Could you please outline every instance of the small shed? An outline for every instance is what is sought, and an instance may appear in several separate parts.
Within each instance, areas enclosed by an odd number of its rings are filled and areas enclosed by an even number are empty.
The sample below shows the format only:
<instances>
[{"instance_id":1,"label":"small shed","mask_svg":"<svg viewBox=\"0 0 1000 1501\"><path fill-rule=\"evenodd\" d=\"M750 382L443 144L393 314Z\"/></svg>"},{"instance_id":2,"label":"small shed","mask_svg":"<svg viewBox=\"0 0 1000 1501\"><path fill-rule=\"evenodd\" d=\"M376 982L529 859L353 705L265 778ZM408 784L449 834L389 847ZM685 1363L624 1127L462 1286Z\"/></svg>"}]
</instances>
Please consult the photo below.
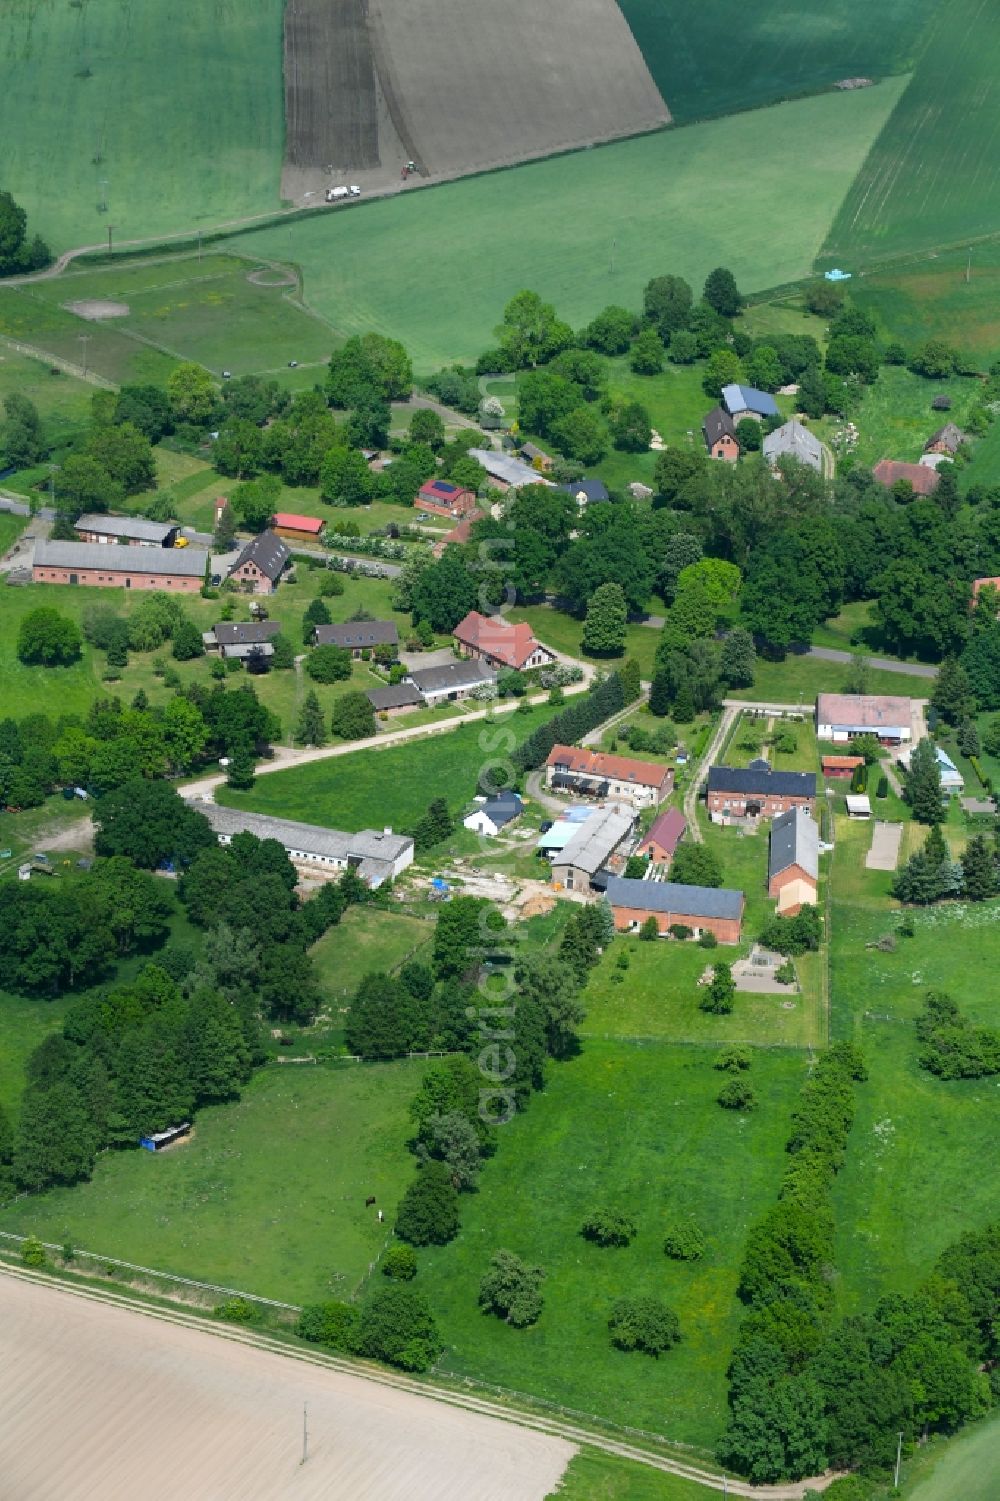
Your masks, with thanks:
<instances>
[{"instance_id":1,"label":"small shed","mask_svg":"<svg viewBox=\"0 0 1000 1501\"><path fill-rule=\"evenodd\" d=\"M502 829L519 818L523 810L522 800L516 792L508 791L483 802L468 816L463 820L463 827L486 837L496 837Z\"/></svg>"},{"instance_id":2,"label":"small shed","mask_svg":"<svg viewBox=\"0 0 1000 1501\"><path fill-rule=\"evenodd\" d=\"M871 803L867 794L847 794L846 799L847 812L850 819L861 820L867 820L871 818Z\"/></svg>"},{"instance_id":3,"label":"small shed","mask_svg":"<svg viewBox=\"0 0 1000 1501\"><path fill-rule=\"evenodd\" d=\"M161 1131L140 1138L140 1146L144 1149L153 1152L161 1150L189 1134L191 1129L191 1122L185 1122Z\"/></svg>"}]
</instances>

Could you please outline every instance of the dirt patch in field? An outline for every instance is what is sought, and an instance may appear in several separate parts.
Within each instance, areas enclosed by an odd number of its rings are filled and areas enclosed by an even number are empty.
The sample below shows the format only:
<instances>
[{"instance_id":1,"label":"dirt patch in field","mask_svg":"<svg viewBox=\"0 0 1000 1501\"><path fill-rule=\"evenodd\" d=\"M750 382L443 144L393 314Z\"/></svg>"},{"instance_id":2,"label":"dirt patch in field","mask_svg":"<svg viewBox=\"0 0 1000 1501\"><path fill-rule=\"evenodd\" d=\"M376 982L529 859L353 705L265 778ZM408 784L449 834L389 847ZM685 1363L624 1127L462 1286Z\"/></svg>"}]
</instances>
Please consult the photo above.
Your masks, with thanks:
<instances>
[{"instance_id":1,"label":"dirt patch in field","mask_svg":"<svg viewBox=\"0 0 1000 1501\"><path fill-rule=\"evenodd\" d=\"M130 316L130 306L123 302L99 299L84 299L63 304L65 309L89 321L99 321Z\"/></svg>"},{"instance_id":2,"label":"dirt patch in field","mask_svg":"<svg viewBox=\"0 0 1000 1501\"><path fill-rule=\"evenodd\" d=\"M566 1441L333 1370L309 1366L275 1353L0 1274L0 1307L7 1356L0 1366L0 1401L4 1415L0 1444L3 1495L23 1501L82 1501L95 1496L170 1501L180 1497L238 1498L242 1501L318 1501L335 1496L365 1501L542 1501L555 1487L576 1449ZM308 1405L308 1458L303 1461L303 1403Z\"/></svg>"},{"instance_id":3,"label":"dirt patch in field","mask_svg":"<svg viewBox=\"0 0 1000 1501\"><path fill-rule=\"evenodd\" d=\"M278 288L297 285L297 278L293 273L274 268L264 267L248 274L246 279L251 284L266 288Z\"/></svg>"}]
</instances>

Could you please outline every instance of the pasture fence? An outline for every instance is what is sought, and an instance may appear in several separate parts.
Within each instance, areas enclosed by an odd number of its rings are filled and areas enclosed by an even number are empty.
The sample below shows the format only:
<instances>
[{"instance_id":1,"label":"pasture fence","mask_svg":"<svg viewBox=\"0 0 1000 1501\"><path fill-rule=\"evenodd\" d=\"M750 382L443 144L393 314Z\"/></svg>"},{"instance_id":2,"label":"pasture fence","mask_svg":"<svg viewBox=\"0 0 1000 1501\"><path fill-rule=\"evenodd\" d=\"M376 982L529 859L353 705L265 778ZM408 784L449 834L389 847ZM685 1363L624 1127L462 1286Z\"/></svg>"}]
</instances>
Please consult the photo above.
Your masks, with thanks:
<instances>
[{"instance_id":1,"label":"pasture fence","mask_svg":"<svg viewBox=\"0 0 1000 1501\"><path fill-rule=\"evenodd\" d=\"M118 1268L125 1272L198 1292L243 1300L253 1304L299 1315L301 1306L222 1286L160 1271L115 1257L73 1248L72 1257L63 1256L65 1248L57 1244L40 1241L45 1250L53 1253L64 1263L74 1267L79 1263L93 1264L93 1268L108 1275L106 1268ZM0 1243L14 1243L15 1247L21 1247L31 1237L0 1230Z\"/></svg>"}]
</instances>

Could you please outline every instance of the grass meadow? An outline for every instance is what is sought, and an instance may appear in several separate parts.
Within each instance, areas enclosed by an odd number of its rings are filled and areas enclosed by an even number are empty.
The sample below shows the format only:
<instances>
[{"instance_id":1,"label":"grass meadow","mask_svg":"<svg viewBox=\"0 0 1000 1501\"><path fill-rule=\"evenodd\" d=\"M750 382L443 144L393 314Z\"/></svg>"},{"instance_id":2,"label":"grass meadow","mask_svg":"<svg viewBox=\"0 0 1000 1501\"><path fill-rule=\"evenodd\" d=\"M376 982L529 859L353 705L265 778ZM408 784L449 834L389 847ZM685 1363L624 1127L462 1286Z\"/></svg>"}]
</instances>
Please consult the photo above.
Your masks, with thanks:
<instances>
[{"instance_id":1,"label":"grass meadow","mask_svg":"<svg viewBox=\"0 0 1000 1501\"><path fill-rule=\"evenodd\" d=\"M712 1067L715 1049L587 1041L577 1059L552 1068L547 1088L502 1132L498 1155L485 1167L479 1193L464 1200L461 1233L451 1245L422 1252L419 1278L437 1310L448 1349L440 1365L452 1376L472 1376L708 1448L717 1436L725 1407L725 1371L739 1314L734 1285L747 1227L772 1199L780 1170L790 1105L805 1065L795 1054L759 1052L751 1072L762 1103L746 1117L721 1110L716 1101L720 1076ZM544 1310L537 1325L521 1332L483 1315L477 1307L477 1286L493 1249L504 1246L545 1269ZM679 1313L683 1343L658 1361L612 1349L606 1327L612 1301L627 1292L658 1294ZM600 1249L578 1235L585 1214L602 1203L630 1210L638 1224L638 1236L627 1249ZM694 1214L709 1238L706 1256L697 1263L669 1262L662 1250L663 1234L673 1219Z\"/></svg>"},{"instance_id":2,"label":"grass meadow","mask_svg":"<svg viewBox=\"0 0 1000 1501\"><path fill-rule=\"evenodd\" d=\"M476 794L479 775L484 771L494 782L511 775L505 759L517 743L558 710L545 704L499 716L496 722L480 721L412 742L366 750L329 760L311 763L260 777L251 793L238 793L227 787L218 789L217 802L265 814L320 823L349 831L390 825L397 829L409 827L423 815L432 799L443 797L455 813Z\"/></svg>"},{"instance_id":3,"label":"grass meadow","mask_svg":"<svg viewBox=\"0 0 1000 1501\"><path fill-rule=\"evenodd\" d=\"M875 315L883 327L910 347L929 337L939 337L962 350L985 371L1000 351L1000 243L992 239L876 266L852 284L851 299Z\"/></svg>"},{"instance_id":4,"label":"grass meadow","mask_svg":"<svg viewBox=\"0 0 1000 1501\"><path fill-rule=\"evenodd\" d=\"M991 1501L1000 1491L1000 1415L995 1414L982 1422L969 1428L948 1443L935 1443L924 1453L917 1456L905 1466L902 1492L907 1501L987 1501Z\"/></svg>"},{"instance_id":5,"label":"grass meadow","mask_svg":"<svg viewBox=\"0 0 1000 1501\"><path fill-rule=\"evenodd\" d=\"M0 1212L0 1228L56 1242L289 1302L350 1295L388 1237L396 1205L413 1171L405 1144L410 1132L408 1108L425 1066L417 1060L382 1065L272 1066L256 1073L238 1102L203 1109L189 1141L165 1153L109 1152L101 1157L90 1182L24 1199ZM387 1216L381 1226L363 1201L373 1193Z\"/></svg>"},{"instance_id":6,"label":"grass meadow","mask_svg":"<svg viewBox=\"0 0 1000 1501\"><path fill-rule=\"evenodd\" d=\"M1000 901L978 904L951 903L912 913L916 936L898 939L895 953L874 952L865 946L895 927L898 917L888 896L890 876L863 868L872 828L839 819L833 868L832 1027L834 1037L850 1037L864 1048L871 1078L858 1092L858 1109L846 1165L835 1186L840 1305L847 1312L869 1307L883 1292L911 1290L929 1271L936 1255L962 1232L995 1218L998 1181L995 1165L998 1095L995 1079L943 1082L918 1067L914 1022L929 988L950 992L972 1021L995 1025L995 978L1000 956Z\"/></svg>"},{"instance_id":7,"label":"grass meadow","mask_svg":"<svg viewBox=\"0 0 1000 1501\"><path fill-rule=\"evenodd\" d=\"M878 78L908 70L919 53L922 28L933 9L932 0L886 0L876 8L860 0L829 0L822 6L803 7L794 0L778 0L764 8L747 7L738 0L715 0L711 6L695 0L621 0L621 7L675 120L682 122L749 109L826 88L845 76L863 75Z\"/></svg>"},{"instance_id":8,"label":"grass meadow","mask_svg":"<svg viewBox=\"0 0 1000 1501\"><path fill-rule=\"evenodd\" d=\"M242 253L297 264L303 275L305 300L343 336L373 329L403 340L419 370L474 357L490 343L505 302L527 283L556 304L561 316L581 324L610 301L638 308L645 281L669 267L699 285L715 264L727 263L748 292L807 275L834 215L899 94L900 80L889 80L872 89L844 95L826 95L696 127L660 133L359 206L344 215L317 215L241 236L235 243ZM795 172L789 154L796 140L810 140L809 172Z\"/></svg>"},{"instance_id":9,"label":"grass meadow","mask_svg":"<svg viewBox=\"0 0 1000 1501\"><path fill-rule=\"evenodd\" d=\"M599 1450L583 1448L571 1461L556 1491L550 1493L549 1501L702 1501L704 1490L699 1484L634 1461L625 1460Z\"/></svg>"},{"instance_id":10,"label":"grass meadow","mask_svg":"<svg viewBox=\"0 0 1000 1501\"><path fill-rule=\"evenodd\" d=\"M88 368L113 381L163 380L179 360L197 361L218 376L226 368L235 376L251 373L286 376L290 359L314 380L321 378L335 340L328 326L293 302L294 286L258 285L247 278L264 269L259 262L228 253L188 254L78 266L57 279L0 290L0 331L77 364L84 358L79 335L89 335L86 351ZM82 319L65 305L95 298L127 304L128 315L97 323Z\"/></svg>"},{"instance_id":11,"label":"grass meadow","mask_svg":"<svg viewBox=\"0 0 1000 1501\"><path fill-rule=\"evenodd\" d=\"M41 361L21 354L13 349L0 345L0 404L11 393L25 396L34 403L42 420L47 441L56 448L74 435L89 417L91 399L94 393L93 386ZM0 308L4 300L0 294Z\"/></svg>"},{"instance_id":12,"label":"grass meadow","mask_svg":"<svg viewBox=\"0 0 1000 1501\"><path fill-rule=\"evenodd\" d=\"M995 234L1000 210L1000 182L993 167L1000 142L1000 12L987 0L945 0L936 7L908 86L846 196L823 248L821 266L845 263L848 270L878 258L959 245ZM885 6L874 11L880 25Z\"/></svg>"},{"instance_id":13,"label":"grass meadow","mask_svg":"<svg viewBox=\"0 0 1000 1501\"><path fill-rule=\"evenodd\" d=\"M433 938L433 925L423 920L366 906L356 906L348 909L340 923L329 930L312 948L311 953L327 995L349 999L367 974L376 971L392 972L411 959L422 959Z\"/></svg>"},{"instance_id":14,"label":"grass meadow","mask_svg":"<svg viewBox=\"0 0 1000 1501\"><path fill-rule=\"evenodd\" d=\"M131 0L112 6L39 5L32 0L13 0L0 14L0 56L5 60L0 91L0 137L4 142L5 186L28 211L30 230L40 232L56 249L105 242L109 221L119 241L215 226L243 216L277 210L283 147L282 0L207 6L200 0L180 0L175 6L141 5Z\"/></svg>"}]
</instances>

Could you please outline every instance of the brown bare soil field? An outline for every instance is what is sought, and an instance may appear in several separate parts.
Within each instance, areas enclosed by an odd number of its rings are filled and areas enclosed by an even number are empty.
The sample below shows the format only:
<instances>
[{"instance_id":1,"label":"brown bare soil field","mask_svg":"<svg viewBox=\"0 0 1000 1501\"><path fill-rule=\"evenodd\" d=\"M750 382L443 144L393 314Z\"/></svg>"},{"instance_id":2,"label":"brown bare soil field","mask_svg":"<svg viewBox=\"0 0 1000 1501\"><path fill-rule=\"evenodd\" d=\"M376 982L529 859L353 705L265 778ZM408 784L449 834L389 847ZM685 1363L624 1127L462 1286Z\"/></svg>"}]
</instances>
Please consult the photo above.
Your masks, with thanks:
<instances>
[{"instance_id":1,"label":"brown bare soil field","mask_svg":"<svg viewBox=\"0 0 1000 1501\"><path fill-rule=\"evenodd\" d=\"M214 1501L330 1501L543 1501L576 1450L567 1442L334 1370L324 1369L47 1286L0 1274L0 1322L4 1330L4 1358L0 1365L0 1492L11 1501L108 1501L210 1498ZM309 1456L302 1464L303 1403L308 1403Z\"/></svg>"},{"instance_id":2,"label":"brown bare soil field","mask_svg":"<svg viewBox=\"0 0 1000 1501\"><path fill-rule=\"evenodd\" d=\"M293 202L319 196L323 187L350 178L367 190L400 184L401 167L412 158L424 177L447 179L651 130L669 122L671 117L615 0L373 0L288 0L285 29L286 147L282 194Z\"/></svg>"},{"instance_id":3,"label":"brown bare soil field","mask_svg":"<svg viewBox=\"0 0 1000 1501\"><path fill-rule=\"evenodd\" d=\"M343 170L375 167L379 162L376 80L366 16L368 0L287 0L284 23L284 63L286 130L285 161L293 167L323 167L329 164Z\"/></svg>"},{"instance_id":4,"label":"brown bare soil field","mask_svg":"<svg viewBox=\"0 0 1000 1501\"><path fill-rule=\"evenodd\" d=\"M494 0L369 0L369 20L377 38L375 49L383 79L388 74L403 122L402 136L415 141L418 161L430 175L471 172L652 129L667 122L670 116L615 0L508 0L501 6Z\"/></svg>"}]
</instances>

